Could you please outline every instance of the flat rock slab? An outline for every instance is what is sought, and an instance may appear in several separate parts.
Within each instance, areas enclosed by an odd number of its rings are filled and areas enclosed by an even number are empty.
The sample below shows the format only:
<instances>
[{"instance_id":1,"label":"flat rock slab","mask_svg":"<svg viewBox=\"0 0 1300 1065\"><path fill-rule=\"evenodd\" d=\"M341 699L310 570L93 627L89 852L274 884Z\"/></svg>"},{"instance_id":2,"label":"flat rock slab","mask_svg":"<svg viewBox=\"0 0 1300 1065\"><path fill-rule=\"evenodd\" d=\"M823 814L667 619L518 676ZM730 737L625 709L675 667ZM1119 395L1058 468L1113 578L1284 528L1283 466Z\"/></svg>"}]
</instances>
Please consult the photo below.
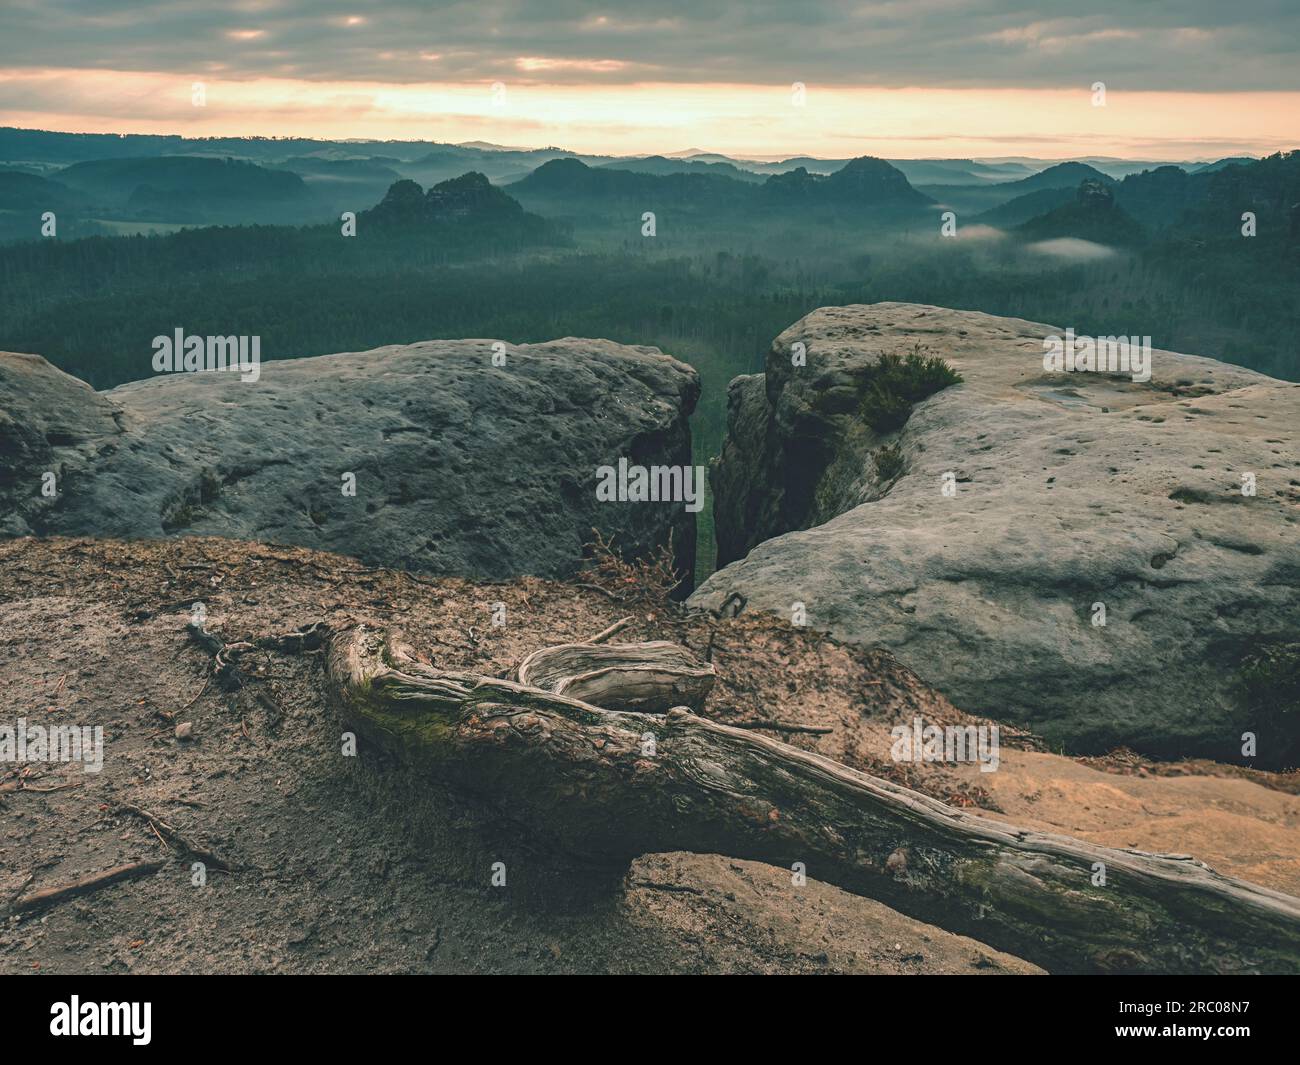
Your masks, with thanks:
<instances>
[{"instance_id":1,"label":"flat rock slab","mask_svg":"<svg viewBox=\"0 0 1300 1065\"><path fill-rule=\"evenodd\" d=\"M505 346L505 366L494 366L491 340L438 340L361 352L262 363L260 381L243 382L233 373L176 373L97 392L34 355L0 354L0 533L86 535L131 538L205 534L326 549L377 564L477 577L566 576L577 570L593 526L633 555L673 541L682 571L690 573L694 556L694 518L682 504L596 502L597 466L619 463L689 465L689 417L700 391L695 370L653 348L570 338L542 344ZM56 474L57 496L42 496L43 474ZM344 494L345 474L355 474L355 496Z\"/></svg>"},{"instance_id":2,"label":"flat rock slab","mask_svg":"<svg viewBox=\"0 0 1300 1065\"><path fill-rule=\"evenodd\" d=\"M1245 687L1242 663L1259 649L1300 640L1300 386L1206 358L1155 350L1150 382L1090 372L1045 373L1043 339L1063 328L936 307L886 303L818 309L776 338L764 374L733 381L728 439L713 475L719 543L739 559L713 575L691 598L694 605L716 608L737 592L747 605L789 617L801 602L809 625L859 645L885 647L963 709L1028 726L1079 751L1123 745L1159 755L1203 754L1241 762L1243 731L1257 733L1259 765L1285 761L1300 737L1297 719ZM901 431L879 438L864 424L857 407L882 352L904 355L918 348L946 359L965 379L920 403ZM900 447L902 472L884 480L872 456L887 443ZM790 364L797 342L807 346L807 366ZM1242 494L1245 474L1254 475L1255 495Z\"/></svg>"}]
</instances>

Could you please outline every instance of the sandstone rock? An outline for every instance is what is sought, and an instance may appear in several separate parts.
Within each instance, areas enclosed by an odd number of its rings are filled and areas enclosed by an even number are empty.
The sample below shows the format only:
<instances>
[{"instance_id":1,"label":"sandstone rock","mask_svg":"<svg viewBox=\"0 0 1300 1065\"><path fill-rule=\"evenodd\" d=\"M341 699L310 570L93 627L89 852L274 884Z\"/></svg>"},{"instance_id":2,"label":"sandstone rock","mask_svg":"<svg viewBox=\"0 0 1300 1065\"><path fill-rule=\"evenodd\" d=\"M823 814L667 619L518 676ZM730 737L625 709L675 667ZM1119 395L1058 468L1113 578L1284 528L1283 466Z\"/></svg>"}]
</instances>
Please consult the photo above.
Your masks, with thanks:
<instances>
[{"instance_id":1,"label":"sandstone rock","mask_svg":"<svg viewBox=\"0 0 1300 1065\"><path fill-rule=\"evenodd\" d=\"M742 375L731 381L728 391L727 432L720 455L711 468L710 483L713 493L718 564L723 565L742 557L758 542L773 535L773 530L783 526L779 507L784 495L761 479L769 476L779 458L771 449L773 424L764 392L765 378L763 374Z\"/></svg>"},{"instance_id":2,"label":"sandstone rock","mask_svg":"<svg viewBox=\"0 0 1300 1065\"><path fill-rule=\"evenodd\" d=\"M567 576L577 569L593 526L614 537L624 553L637 554L673 540L680 568L690 574L694 556L694 518L681 503L596 502L596 467L619 463L689 465L689 417L700 391L696 371L653 348L570 338L542 344L506 346L506 366L493 366L490 340L431 341L364 352L262 363L260 380L244 382L234 373L181 373L155 377L99 393L34 356L0 353L0 531L8 535L56 534L130 538L203 534L323 548L373 563L476 577ZM42 473L55 473L57 496L42 496ZM356 496L344 495L344 474L355 474Z\"/></svg>"},{"instance_id":3,"label":"sandstone rock","mask_svg":"<svg viewBox=\"0 0 1300 1065\"><path fill-rule=\"evenodd\" d=\"M1268 676L1248 667L1260 649L1294 642L1300 632L1300 386L1205 358L1155 351L1150 382L1094 372L1044 372L1043 337L1063 330L1020 320L908 304L884 303L817 310L776 338L763 376L734 381L728 442L713 472L720 564L745 556L713 575L691 598L696 605L716 608L734 591L753 607L791 617L792 603L804 602L809 625L849 641L888 649L964 709L1025 725L1076 750L1095 751L1123 743L1156 755L1202 754L1242 761L1242 732L1258 734L1257 765L1294 761L1300 730L1298 710L1270 697ZM911 352L917 345L946 359L965 379L919 404L901 431L877 437L860 417L862 399L880 354ZM890 443L901 450L902 473L882 478L871 456ZM791 366L791 351L799 341L807 346L807 366ZM1254 474L1256 495L1242 495L1245 474ZM951 474L956 495L943 495L944 474Z\"/></svg>"}]
</instances>

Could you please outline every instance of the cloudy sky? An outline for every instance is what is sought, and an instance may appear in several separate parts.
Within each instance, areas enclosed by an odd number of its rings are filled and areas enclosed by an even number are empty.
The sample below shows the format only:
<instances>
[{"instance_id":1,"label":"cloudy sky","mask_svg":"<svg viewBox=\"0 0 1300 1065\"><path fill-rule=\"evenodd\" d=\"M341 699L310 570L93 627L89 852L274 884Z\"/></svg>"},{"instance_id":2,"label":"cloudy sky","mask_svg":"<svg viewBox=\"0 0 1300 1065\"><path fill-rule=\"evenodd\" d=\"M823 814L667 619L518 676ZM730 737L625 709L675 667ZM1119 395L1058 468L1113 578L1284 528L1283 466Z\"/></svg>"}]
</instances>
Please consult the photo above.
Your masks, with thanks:
<instances>
[{"instance_id":1,"label":"cloudy sky","mask_svg":"<svg viewBox=\"0 0 1300 1065\"><path fill-rule=\"evenodd\" d=\"M1147 158L1211 157L1300 146L1300 3L1295 0L1093 0L1089 3L935 0L842 3L781 0L579 3L562 0L475 0L471 3L310 0L0 0L0 124L63 130L476 140L601 152L663 152L699 148L758 157L875 154L893 156L1112 155ZM1105 85L1105 106L1093 106L1096 82ZM202 83L202 106L195 106L194 83Z\"/></svg>"}]
</instances>

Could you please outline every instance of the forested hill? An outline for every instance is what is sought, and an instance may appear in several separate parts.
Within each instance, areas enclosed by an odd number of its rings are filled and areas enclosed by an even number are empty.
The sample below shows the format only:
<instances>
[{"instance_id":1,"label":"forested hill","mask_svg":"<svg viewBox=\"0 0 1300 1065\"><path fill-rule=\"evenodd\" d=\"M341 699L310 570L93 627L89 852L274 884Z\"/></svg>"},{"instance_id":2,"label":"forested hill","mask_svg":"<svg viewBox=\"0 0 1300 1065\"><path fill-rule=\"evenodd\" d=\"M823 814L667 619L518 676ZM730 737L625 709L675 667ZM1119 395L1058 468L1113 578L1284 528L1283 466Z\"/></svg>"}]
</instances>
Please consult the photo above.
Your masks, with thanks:
<instances>
[{"instance_id":1,"label":"forested hill","mask_svg":"<svg viewBox=\"0 0 1300 1065\"><path fill-rule=\"evenodd\" d=\"M469 222L475 225L501 224L521 230L525 228L542 233L546 225L539 217L527 214L516 200L490 183L483 174L472 172L433 186L425 193L415 181L405 179L395 182L376 206L360 215L363 222L387 227L424 226L432 224Z\"/></svg>"},{"instance_id":2,"label":"forested hill","mask_svg":"<svg viewBox=\"0 0 1300 1065\"><path fill-rule=\"evenodd\" d=\"M124 212L135 218L175 222L221 222L324 221L324 209L298 174L269 169L242 160L168 155L160 158L105 159L77 163L55 173L58 183L74 190L93 208L118 217Z\"/></svg>"},{"instance_id":3,"label":"forested hill","mask_svg":"<svg viewBox=\"0 0 1300 1065\"><path fill-rule=\"evenodd\" d=\"M464 269L524 252L562 249L570 243L562 227L528 212L476 174L429 189L427 195L414 182L397 182L381 205L361 214L351 236L343 224L298 227L270 225L196 228L158 236L91 237L0 245L0 348L45 354L53 363L103 389L141 375L140 346L178 326L195 333L261 335L264 358L376 346L366 341L404 329L402 323L427 321L426 306L439 306L444 289L463 283ZM410 340L434 335L408 323ZM434 284L441 271L450 271L450 284Z\"/></svg>"},{"instance_id":4,"label":"forested hill","mask_svg":"<svg viewBox=\"0 0 1300 1065\"><path fill-rule=\"evenodd\" d=\"M916 218L931 204L930 198L914 189L900 170L880 158L864 157L851 160L830 175L815 174L802 167L769 176L761 182L742 180L718 170L657 167L651 172L617 166L591 167L576 159L553 159L525 178L506 187L527 206L576 213L632 204L648 210L670 206L701 214L730 218L758 212L782 211L793 222L801 221L809 210L838 214L881 215L891 218Z\"/></svg>"}]
</instances>

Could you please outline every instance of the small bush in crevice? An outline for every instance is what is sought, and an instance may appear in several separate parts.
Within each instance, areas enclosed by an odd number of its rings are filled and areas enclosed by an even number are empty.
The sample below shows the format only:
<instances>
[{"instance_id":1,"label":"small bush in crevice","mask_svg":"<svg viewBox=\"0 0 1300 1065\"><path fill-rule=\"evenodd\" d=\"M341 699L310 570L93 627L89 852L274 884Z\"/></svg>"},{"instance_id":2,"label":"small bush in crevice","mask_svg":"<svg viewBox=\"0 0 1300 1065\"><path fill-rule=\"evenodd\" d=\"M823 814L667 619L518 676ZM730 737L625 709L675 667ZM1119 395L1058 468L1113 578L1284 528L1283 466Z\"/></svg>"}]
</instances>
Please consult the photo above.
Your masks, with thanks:
<instances>
[{"instance_id":1,"label":"small bush in crevice","mask_svg":"<svg viewBox=\"0 0 1300 1065\"><path fill-rule=\"evenodd\" d=\"M872 373L870 386L862 400L861 415L874 432L881 435L896 431L906 423L915 404L945 388L961 382L963 378L939 356L930 355L918 344L905 357L888 353L882 354Z\"/></svg>"},{"instance_id":2,"label":"small bush in crevice","mask_svg":"<svg viewBox=\"0 0 1300 1065\"><path fill-rule=\"evenodd\" d=\"M873 431L881 436L899 430L909 419L913 403L875 381L863 401L862 412L864 418Z\"/></svg>"},{"instance_id":3,"label":"small bush in crevice","mask_svg":"<svg viewBox=\"0 0 1300 1065\"><path fill-rule=\"evenodd\" d=\"M903 470L903 458L901 450L896 444L884 445L872 453L872 457L877 476L882 481L893 481Z\"/></svg>"}]
</instances>

